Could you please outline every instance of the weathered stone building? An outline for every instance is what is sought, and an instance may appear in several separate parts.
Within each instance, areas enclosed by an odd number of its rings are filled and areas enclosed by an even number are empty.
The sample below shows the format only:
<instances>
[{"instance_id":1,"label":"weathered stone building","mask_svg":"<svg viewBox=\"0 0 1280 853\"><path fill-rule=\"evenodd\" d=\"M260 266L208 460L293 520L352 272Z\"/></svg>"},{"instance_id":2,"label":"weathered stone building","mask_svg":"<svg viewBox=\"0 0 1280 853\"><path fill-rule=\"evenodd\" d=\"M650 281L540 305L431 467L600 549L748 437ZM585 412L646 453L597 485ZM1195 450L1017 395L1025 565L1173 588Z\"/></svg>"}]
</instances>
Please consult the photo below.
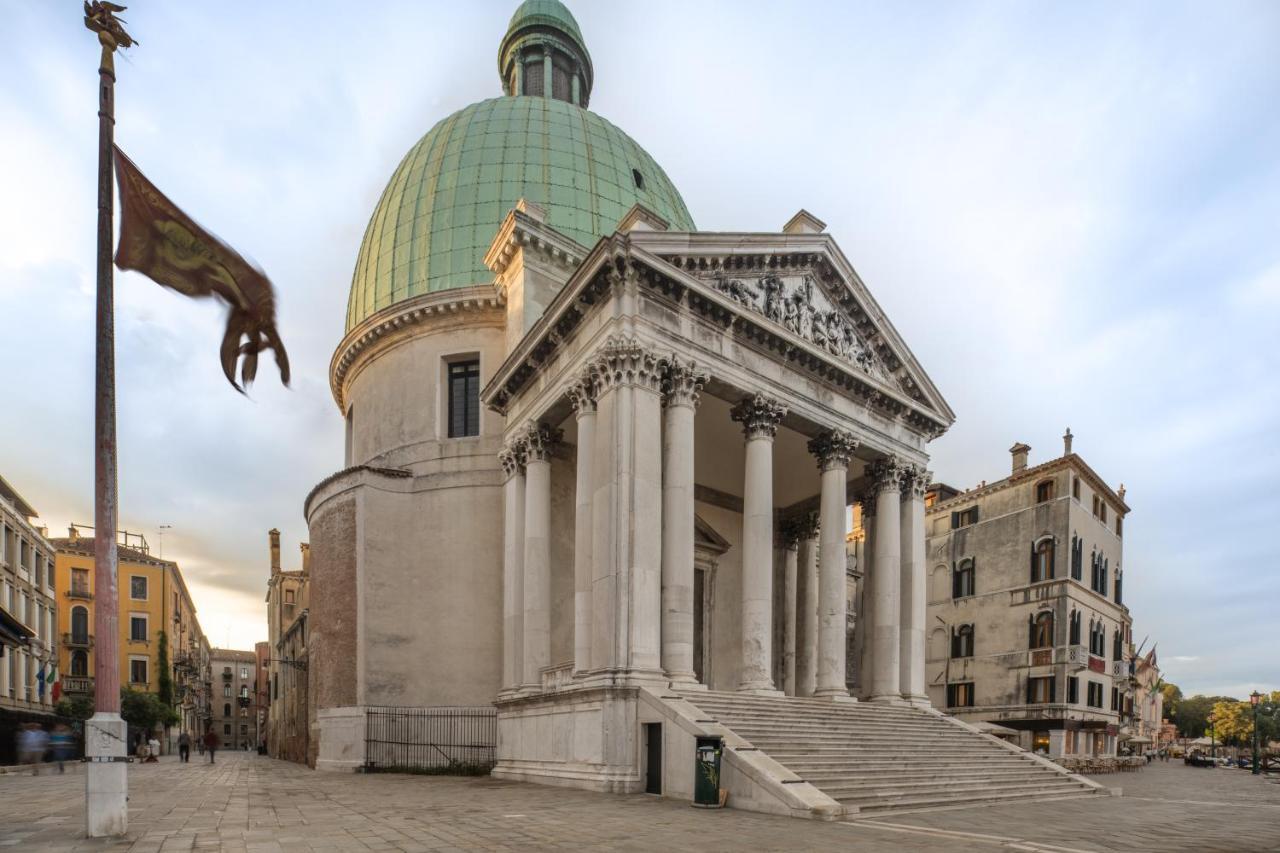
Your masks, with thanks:
<instances>
[{"instance_id":1,"label":"weathered stone building","mask_svg":"<svg viewBox=\"0 0 1280 853\"><path fill-rule=\"evenodd\" d=\"M273 528L269 533L270 571L267 596L269 661L266 691L269 701L267 708L266 739L268 753L273 757L314 765L310 732L315 716L308 689L307 631L310 578L310 550L307 543L300 543L301 570L281 570L280 532Z\"/></svg>"},{"instance_id":2,"label":"weathered stone building","mask_svg":"<svg viewBox=\"0 0 1280 853\"><path fill-rule=\"evenodd\" d=\"M223 749L256 749L260 737L257 727L258 709L254 691L256 681L257 657L254 651L215 648L209 652L213 677L212 729L218 736Z\"/></svg>"},{"instance_id":3,"label":"weathered stone building","mask_svg":"<svg viewBox=\"0 0 1280 853\"><path fill-rule=\"evenodd\" d=\"M57 632L59 604L56 597L54 549L42 530L33 523L37 513L8 482L0 477L0 710L47 714L53 706L52 685L58 660Z\"/></svg>"},{"instance_id":4,"label":"weathered stone building","mask_svg":"<svg viewBox=\"0 0 1280 853\"><path fill-rule=\"evenodd\" d=\"M904 800L911 803L956 797L932 781L911 781L914 797L862 775L865 751L910 753L893 772L916 772L924 750L944 746L958 779L974 771L966 756L989 749L1045 792L1088 788L930 711L925 676L925 503L927 444L951 424L953 413L821 221L801 210L773 233L700 232L667 174L630 136L587 109L594 82L592 61L575 20L556 0L529 0L517 8L498 52L503 96L466 107L435 126L404 157L373 214L356 262L344 336L330 363L332 394L346 422L345 468L317 484L304 503L312 549L308 688L316 708L317 767L330 771L363 766L370 706L497 706L499 777L604 790L692 796L694 738L713 733L727 738L723 785L735 806L771 812L831 818ZM857 677L850 697L847 511L855 502L865 520ZM823 748L836 766L816 767L805 759Z\"/></svg>"},{"instance_id":5,"label":"weathered stone building","mask_svg":"<svg viewBox=\"0 0 1280 853\"><path fill-rule=\"evenodd\" d=\"M1122 534L1127 512L1123 487L1114 492L1072 449L1072 436L1068 430L1062 456L1028 468L1028 445L1014 444L1010 477L963 492L935 483L928 495L929 626L927 675L932 703L965 720L994 722L1022 732L1021 745L1049 755L1114 755L1132 704L1130 670L1131 616L1123 601Z\"/></svg>"}]
</instances>

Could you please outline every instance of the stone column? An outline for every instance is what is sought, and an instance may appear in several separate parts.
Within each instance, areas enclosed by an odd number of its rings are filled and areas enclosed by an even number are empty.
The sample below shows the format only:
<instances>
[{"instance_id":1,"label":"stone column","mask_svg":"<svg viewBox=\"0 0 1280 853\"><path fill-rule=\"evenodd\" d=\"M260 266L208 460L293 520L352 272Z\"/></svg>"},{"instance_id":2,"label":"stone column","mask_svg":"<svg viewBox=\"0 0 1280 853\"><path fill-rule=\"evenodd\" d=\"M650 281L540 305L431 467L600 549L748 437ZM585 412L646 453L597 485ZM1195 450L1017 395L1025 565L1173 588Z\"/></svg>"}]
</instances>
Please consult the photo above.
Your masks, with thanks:
<instances>
[{"instance_id":1,"label":"stone column","mask_svg":"<svg viewBox=\"0 0 1280 853\"><path fill-rule=\"evenodd\" d=\"M799 538L798 555L796 625L796 696L813 696L816 684L818 637L818 612L819 590L818 567L818 513L807 513L797 531Z\"/></svg>"},{"instance_id":2,"label":"stone column","mask_svg":"<svg viewBox=\"0 0 1280 853\"><path fill-rule=\"evenodd\" d=\"M542 423L530 424L524 437L526 477L524 540L524 560L523 689L528 690L541 690L541 670L550 664L550 628L551 574L550 557L551 451L560 438L560 431Z\"/></svg>"},{"instance_id":3,"label":"stone column","mask_svg":"<svg viewBox=\"0 0 1280 853\"><path fill-rule=\"evenodd\" d=\"M894 456L876 463L873 467L876 496L874 551L874 566L871 585L873 617L872 646L871 697L873 701L900 702L900 546L900 505L902 465Z\"/></svg>"},{"instance_id":4,"label":"stone column","mask_svg":"<svg viewBox=\"0 0 1280 853\"><path fill-rule=\"evenodd\" d=\"M506 444L499 455L505 478L503 493L504 502L503 601L503 691L518 691L523 679L523 628L524 588L523 565L524 556L525 494L524 449L522 440L517 439Z\"/></svg>"},{"instance_id":5,"label":"stone column","mask_svg":"<svg viewBox=\"0 0 1280 853\"><path fill-rule=\"evenodd\" d=\"M571 386L568 392L576 413L577 432L575 510L574 565L574 672L579 673L591 668L592 603L592 466L595 444L596 408L596 391L594 382L588 374Z\"/></svg>"},{"instance_id":6,"label":"stone column","mask_svg":"<svg viewBox=\"0 0 1280 853\"><path fill-rule=\"evenodd\" d=\"M589 367L597 388L597 414L594 457L592 464L592 570L592 669L631 670L654 680L661 678L660 634L661 628L662 468L660 382L665 360L633 338L619 335L609 338Z\"/></svg>"},{"instance_id":7,"label":"stone column","mask_svg":"<svg viewBox=\"0 0 1280 853\"><path fill-rule=\"evenodd\" d=\"M855 616L855 634L859 657L857 675L860 698L869 699L871 695L871 674L873 667L873 633L874 615L872 603L871 578L874 571L874 528L876 493L873 485L860 499L863 540L861 550L861 562L859 568L862 575L857 592L857 610Z\"/></svg>"},{"instance_id":8,"label":"stone column","mask_svg":"<svg viewBox=\"0 0 1280 853\"><path fill-rule=\"evenodd\" d=\"M800 539L798 522L792 521L785 525L783 531L784 554L782 599L782 691L786 696L796 696L797 609L799 564L799 549Z\"/></svg>"},{"instance_id":9,"label":"stone column","mask_svg":"<svg viewBox=\"0 0 1280 853\"><path fill-rule=\"evenodd\" d=\"M662 483L661 666L673 684L697 684L694 668L694 451L694 421L700 391L707 378L692 363L682 364L673 356L668 363L663 382L663 400L665 407L665 428L663 442L664 474Z\"/></svg>"},{"instance_id":10,"label":"stone column","mask_svg":"<svg viewBox=\"0 0 1280 853\"><path fill-rule=\"evenodd\" d=\"M903 477L902 501L900 505L901 579L900 685L903 698L915 705L929 705L924 668L927 594L926 587L925 532L924 498L932 473L916 466L910 466Z\"/></svg>"},{"instance_id":11,"label":"stone column","mask_svg":"<svg viewBox=\"0 0 1280 853\"><path fill-rule=\"evenodd\" d=\"M551 52L549 48L544 48L543 61L543 96L548 99L552 99L553 64Z\"/></svg>"},{"instance_id":12,"label":"stone column","mask_svg":"<svg viewBox=\"0 0 1280 853\"><path fill-rule=\"evenodd\" d=\"M832 430L809 442L809 451L817 457L821 475L817 675L814 695L825 697L849 696L846 684L847 586L845 524L848 463L858 444L850 434L840 430Z\"/></svg>"},{"instance_id":13,"label":"stone column","mask_svg":"<svg viewBox=\"0 0 1280 853\"><path fill-rule=\"evenodd\" d=\"M773 496L772 471L772 450L778 424L787 410L773 398L758 394L743 400L732 409L732 419L742 424L746 441L742 551L742 678L738 690L775 693L771 675L772 664Z\"/></svg>"}]
</instances>

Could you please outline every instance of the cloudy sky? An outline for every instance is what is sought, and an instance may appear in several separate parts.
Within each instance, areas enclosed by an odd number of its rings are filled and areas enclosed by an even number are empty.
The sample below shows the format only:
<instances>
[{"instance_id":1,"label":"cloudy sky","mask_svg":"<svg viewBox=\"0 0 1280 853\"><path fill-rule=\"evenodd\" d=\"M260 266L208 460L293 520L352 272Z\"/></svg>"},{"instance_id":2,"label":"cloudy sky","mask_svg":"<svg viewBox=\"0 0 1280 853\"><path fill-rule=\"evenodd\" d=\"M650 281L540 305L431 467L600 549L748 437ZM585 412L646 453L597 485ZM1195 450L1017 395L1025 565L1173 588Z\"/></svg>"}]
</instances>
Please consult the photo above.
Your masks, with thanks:
<instances>
[{"instance_id":1,"label":"cloudy sky","mask_svg":"<svg viewBox=\"0 0 1280 853\"><path fill-rule=\"evenodd\" d=\"M1280 582L1273 541L1280 512L1280 61L1280 6L1275 3L611 3L572 3L596 65L592 108L631 133L667 169L702 230L776 230L802 205L822 218L958 414L956 426L933 446L937 476L961 488L1005 475L1014 441L1030 443L1033 463L1058 455L1068 425L1077 449L1110 484L1127 486L1126 591L1138 636L1157 642L1167 677L1189 692L1243 693L1280 684L1274 637ZM245 647L265 636L266 529L283 530L287 567L296 567L305 493L342 463L342 423L327 389L327 362L339 338L356 250L373 206L402 154L441 117L499 91L494 54L515 3L174 3L134 0L126 16L140 45L118 61L117 140L156 184L203 223L264 266L279 287L281 326L296 370L293 390L281 390L268 368L248 399L229 390L217 364L222 309L182 299L133 274L117 275L121 525L152 540L165 524L164 556L180 560L212 642ZM8 38L0 59L0 365L0 472L34 504L54 533L92 518L92 360L97 46L74 1L7 5Z\"/></svg>"}]
</instances>

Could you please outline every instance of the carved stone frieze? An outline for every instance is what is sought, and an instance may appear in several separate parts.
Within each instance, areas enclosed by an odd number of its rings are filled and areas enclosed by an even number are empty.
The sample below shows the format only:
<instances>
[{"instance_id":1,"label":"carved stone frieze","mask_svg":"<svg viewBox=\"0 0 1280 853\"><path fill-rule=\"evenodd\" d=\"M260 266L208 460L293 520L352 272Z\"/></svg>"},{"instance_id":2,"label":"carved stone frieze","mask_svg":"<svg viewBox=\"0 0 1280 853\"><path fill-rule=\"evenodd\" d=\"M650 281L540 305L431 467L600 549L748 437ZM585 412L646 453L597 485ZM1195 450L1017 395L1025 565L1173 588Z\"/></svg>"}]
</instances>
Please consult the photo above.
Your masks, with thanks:
<instances>
[{"instance_id":1,"label":"carved stone frieze","mask_svg":"<svg viewBox=\"0 0 1280 853\"><path fill-rule=\"evenodd\" d=\"M663 403L667 406L688 406L696 409L700 401L700 393L708 378L707 374L699 370L692 360L682 361L673 353L667 360L662 380Z\"/></svg>"},{"instance_id":2,"label":"carved stone frieze","mask_svg":"<svg viewBox=\"0 0 1280 853\"><path fill-rule=\"evenodd\" d=\"M615 335L609 338L590 364L589 370L599 395L615 387L622 385L631 385L660 392L666 359L633 338Z\"/></svg>"},{"instance_id":3,"label":"carved stone frieze","mask_svg":"<svg viewBox=\"0 0 1280 853\"><path fill-rule=\"evenodd\" d=\"M526 466L530 462L548 462L556 445L561 441L562 431L542 422L528 424L522 439Z\"/></svg>"},{"instance_id":4,"label":"carved stone frieze","mask_svg":"<svg viewBox=\"0 0 1280 853\"><path fill-rule=\"evenodd\" d=\"M807 272L782 275L768 271L753 279L730 277L718 272L709 279L715 288L743 306L762 315L831 354L849 361L868 373L876 372L877 360L874 350L841 308L833 304L815 283L813 276Z\"/></svg>"},{"instance_id":5,"label":"carved stone frieze","mask_svg":"<svg viewBox=\"0 0 1280 853\"><path fill-rule=\"evenodd\" d=\"M835 468L847 468L850 460L859 443L851 434L843 430L835 429L826 432L808 442L808 451L818 459L819 470L825 471Z\"/></svg>"},{"instance_id":6,"label":"carved stone frieze","mask_svg":"<svg viewBox=\"0 0 1280 853\"><path fill-rule=\"evenodd\" d=\"M742 400L731 409L731 419L742 424L745 437L749 440L760 438L773 439L776 435L777 428L781 420L788 412L787 408L772 398L759 393Z\"/></svg>"}]
</instances>

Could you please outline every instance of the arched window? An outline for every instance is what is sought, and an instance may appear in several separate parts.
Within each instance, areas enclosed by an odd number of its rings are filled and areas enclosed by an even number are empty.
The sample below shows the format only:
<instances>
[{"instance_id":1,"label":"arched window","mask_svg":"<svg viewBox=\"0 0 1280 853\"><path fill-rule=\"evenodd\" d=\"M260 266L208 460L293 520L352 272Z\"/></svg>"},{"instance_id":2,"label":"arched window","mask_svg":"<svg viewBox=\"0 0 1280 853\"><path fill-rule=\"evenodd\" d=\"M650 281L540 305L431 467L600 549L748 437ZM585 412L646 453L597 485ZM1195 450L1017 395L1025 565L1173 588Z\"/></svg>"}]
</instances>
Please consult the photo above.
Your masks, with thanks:
<instances>
[{"instance_id":1,"label":"arched window","mask_svg":"<svg viewBox=\"0 0 1280 853\"><path fill-rule=\"evenodd\" d=\"M961 560L953 572L953 580L952 597L957 599L974 595L975 585L975 566L973 558Z\"/></svg>"},{"instance_id":2,"label":"arched window","mask_svg":"<svg viewBox=\"0 0 1280 853\"><path fill-rule=\"evenodd\" d=\"M1055 484L1053 480L1046 480L1036 484L1036 503L1043 503L1053 499L1055 490Z\"/></svg>"},{"instance_id":3,"label":"arched window","mask_svg":"<svg viewBox=\"0 0 1280 853\"><path fill-rule=\"evenodd\" d=\"M1048 580L1054 578L1054 543L1052 537L1046 537L1037 544L1033 544L1032 549L1031 579L1032 583Z\"/></svg>"},{"instance_id":4,"label":"arched window","mask_svg":"<svg viewBox=\"0 0 1280 853\"><path fill-rule=\"evenodd\" d=\"M74 606L71 612L71 628L72 642L79 644L87 644L89 632L88 627L88 615L87 608L82 606Z\"/></svg>"},{"instance_id":5,"label":"arched window","mask_svg":"<svg viewBox=\"0 0 1280 853\"><path fill-rule=\"evenodd\" d=\"M965 658L974 656L974 626L969 624L959 626L952 638L952 658Z\"/></svg>"},{"instance_id":6,"label":"arched window","mask_svg":"<svg viewBox=\"0 0 1280 853\"><path fill-rule=\"evenodd\" d=\"M947 640L946 633L943 628L939 627L933 630L930 635L928 651L928 658L931 660L943 660L946 656L947 650L946 646Z\"/></svg>"},{"instance_id":7,"label":"arched window","mask_svg":"<svg viewBox=\"0 0 1280 853\"><path fill-rule=\"evenodd\" d=\"M72 652L70 664L70 676L87 677L87 653L82 650L76 650Z\"/></svg>"},{"instance_id":8,"label":"arched window","mask_svg":"<svg viewBox=\"0 0 1280 853\"><path fill-rule=\"evenodd\" d=\"M1054 624L1053 613L1049 611L1044 611L1033 617L1030 623L1030 648L1034 649L1052 647L1053 643Z\"/></svg>"},{"instance_id":9,"label":"arched window","mask_svg":"<svg viewBox=\"0 0 1280 853\"><path fill-rule=\"evenodd\" d=\"M1073 610L1070 615L1069 622L1069 645L1079 645L1081 641L1081 616L1079 610Z\"/></svg>"}]
</instances>

